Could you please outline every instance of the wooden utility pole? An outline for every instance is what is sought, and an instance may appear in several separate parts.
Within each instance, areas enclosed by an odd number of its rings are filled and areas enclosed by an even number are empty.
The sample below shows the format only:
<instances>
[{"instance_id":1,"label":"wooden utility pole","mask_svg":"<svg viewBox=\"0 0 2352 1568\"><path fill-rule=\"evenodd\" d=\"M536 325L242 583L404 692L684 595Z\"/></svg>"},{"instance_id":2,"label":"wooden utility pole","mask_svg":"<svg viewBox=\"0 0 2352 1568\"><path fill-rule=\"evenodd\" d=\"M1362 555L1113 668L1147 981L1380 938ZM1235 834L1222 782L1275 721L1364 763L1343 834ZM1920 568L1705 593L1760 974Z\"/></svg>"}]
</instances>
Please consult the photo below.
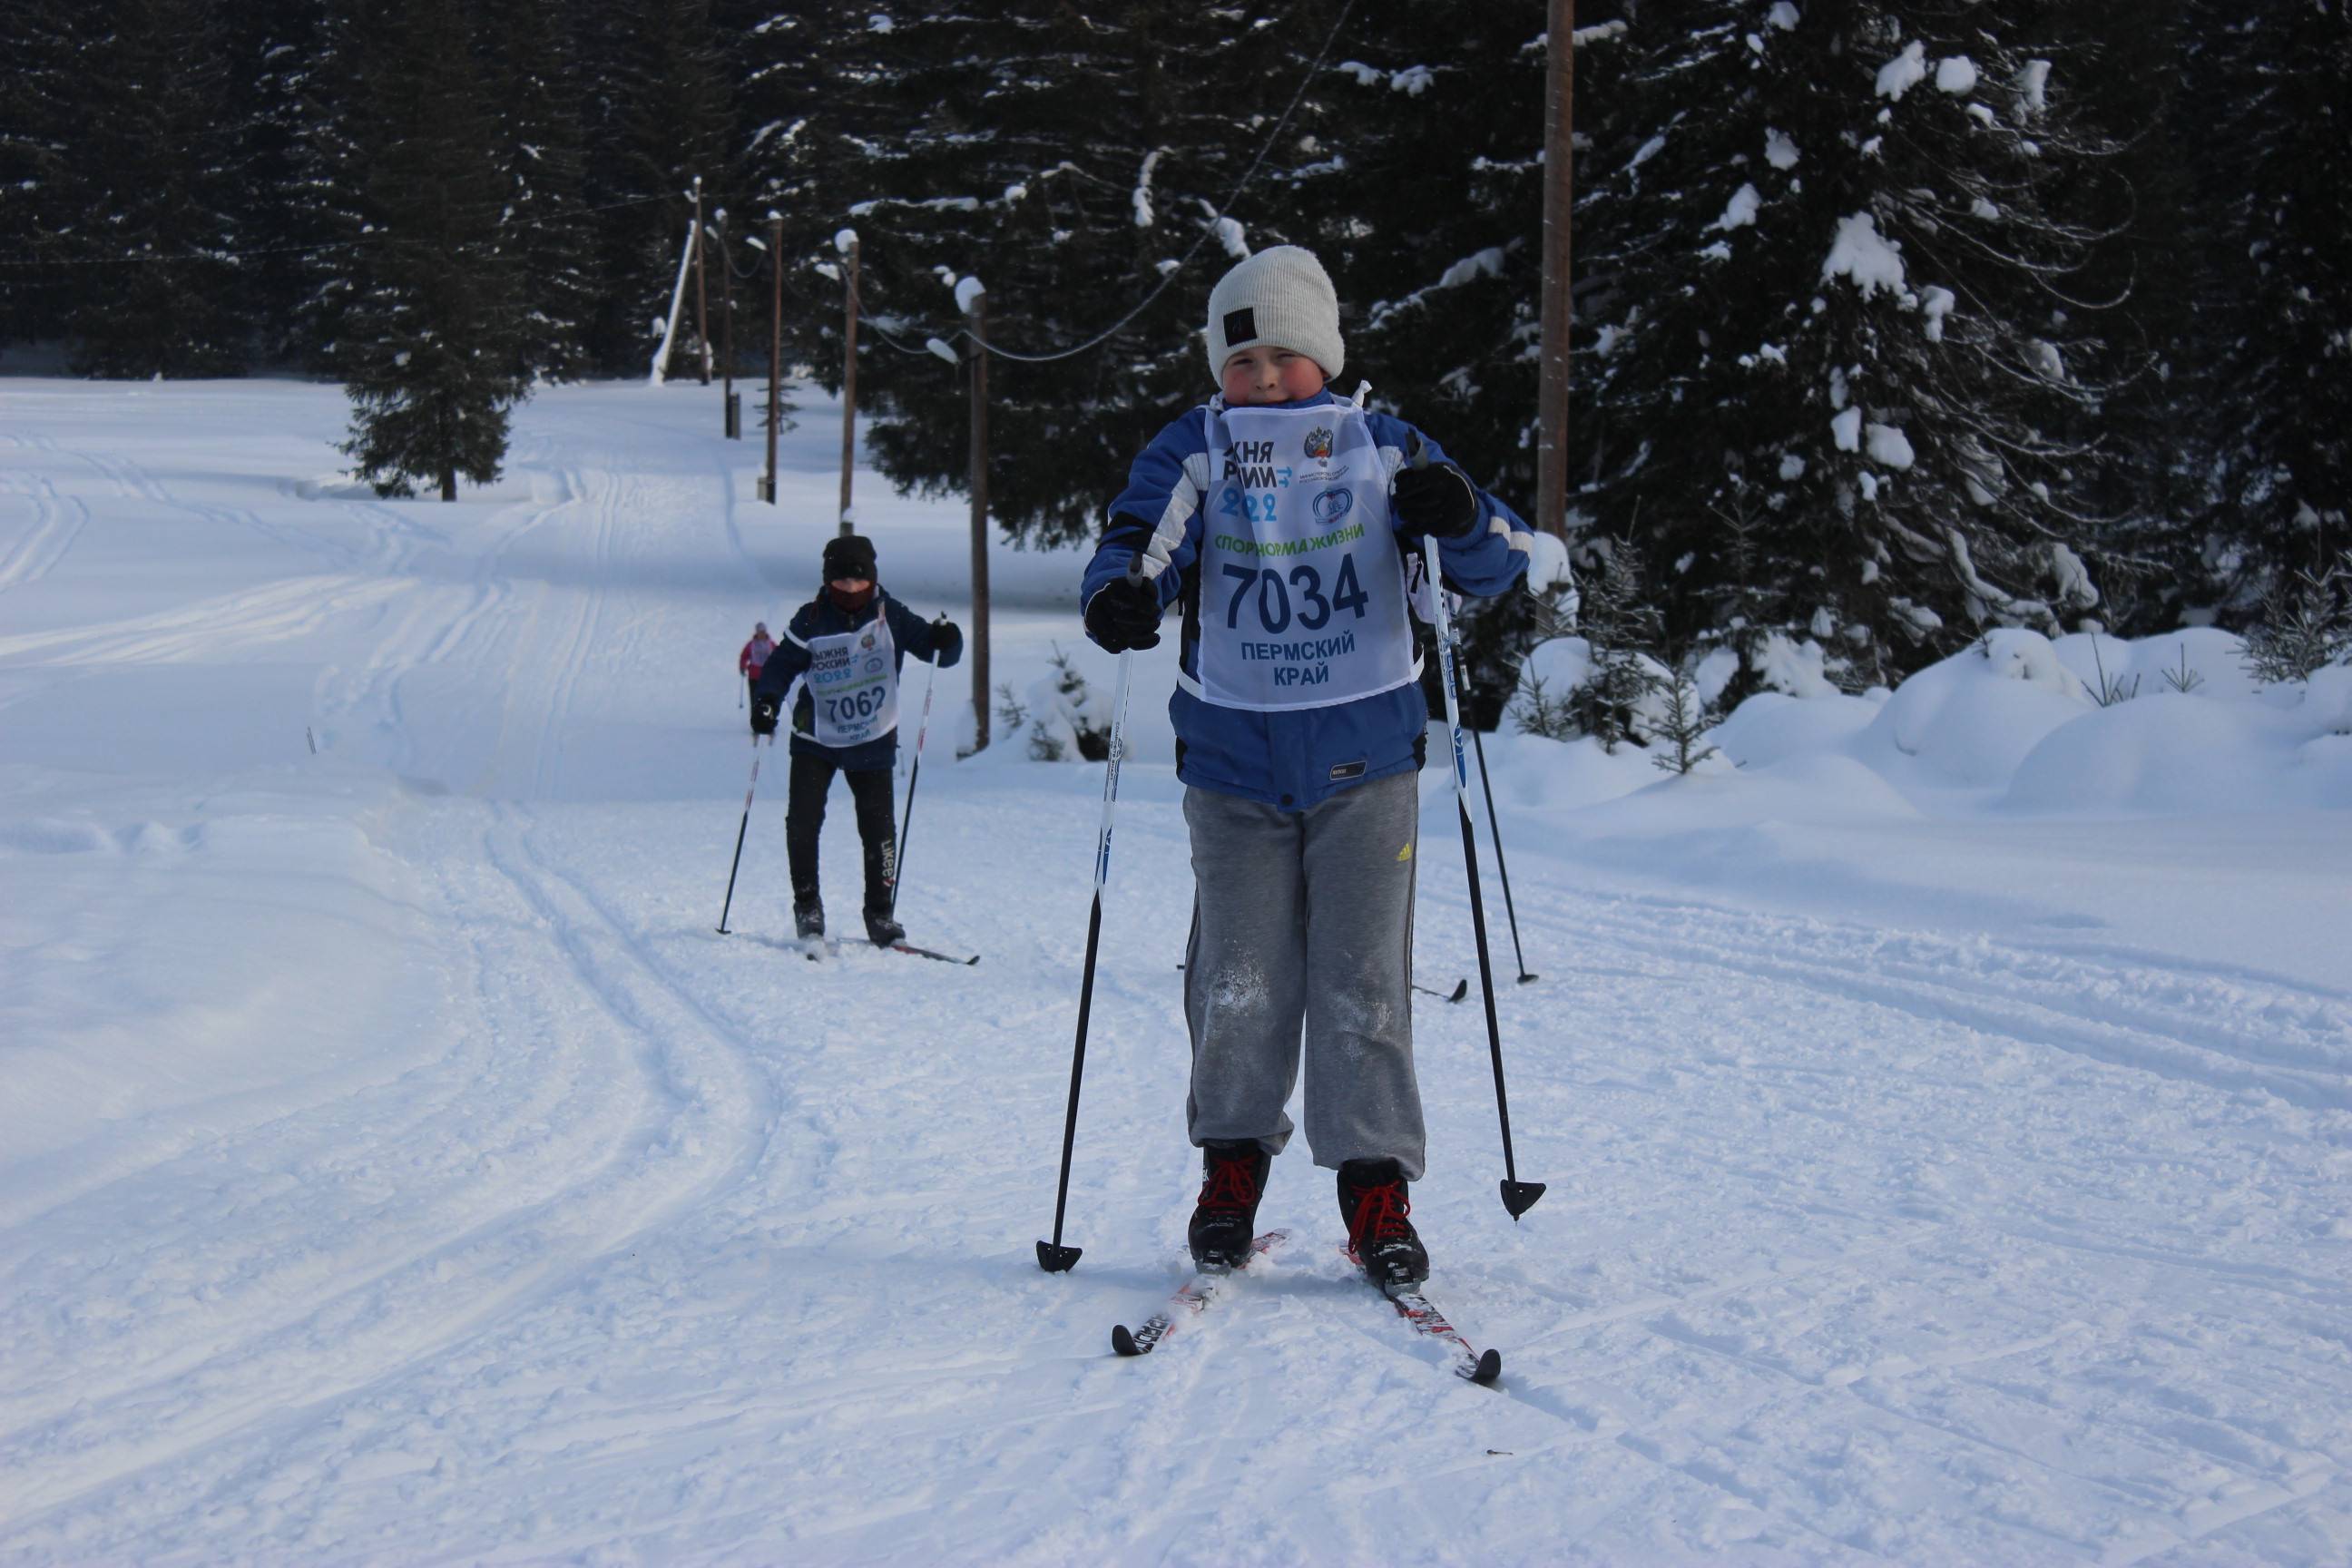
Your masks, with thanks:
<instances>
[{"instance_id":1,"label":"wooden utility pole","mask_svg":"<svg viewBox=\"0 0 2352 1568\"><path fill-rule=\"evenodd\" d=\"M975 279L966 279L958 289L965 306L973 349L971 358L971 442L970 459L971 614L973 622L970 651L972 667L972 700L975 722L974 750L989 745L991 727L989 548L988 392L984 290Z\"/></svg>"},{"instance_id":2,"label":"wooden utility pole","mask_svg":"<svg viewBox=\"0 0 2352 1568\"><path fill-rule=\"evenodd\" d=\"M836 250L842 258L845 296L845 363L843 384L844 416L839 507L839 533L845 537L855 532L852 489L856 444L856 349L858 317L858 286L859 240L855 230L845 228L835 235Z\"/></svg>"},{"instance_id":3,"label":"wooden utility pole","mask_svg":"<svg viewBox=\"0 0 2352 1568\"><path fill-rule=\"evenodd\" d=\"M721 268L721 311L722 321L720 363L723 392L723 436L730 440L741 438L740 407L738 396L732 386L733 352L731 319L732 279L731 253L726 238L726 209L720 208L714 213L715 232L719 242Z\"/></svg>"},{"instance_id":4,"label":"wooden utility pole","mask_svg":"<svg viewBox=\"0 0 2352 1568\"><path fill-rule=\"evenodd\" d=\"M1570 359L1574 37L1574 0L1549 0L1548 34L1549 79L1544 145L1545 177L1543 211L1537 495L1535 526L1566 540Z\"/></svg>"},{"instance_id":5,"label":"wooden utility pole","mask_svg":"<svg viewBox=\"0 0 2352 1568\"><path fill-rule=\"evenodd\" d=\"M705 245L701 176L696 175L693 181L694 228L692 250L697 298L697 328L700 384L707 385L710 380L711 356L707 324L707 286L704 263Z\"/></svg>"},{"instance_id":6,"label":"wooden utility pole","mask_svg":"<svg viewBox=\"0 0 2352 1568\"><path fill-rule=\"evenodd\" d=\"M771 224L770 248L772 266L772 331L766 435L765 500L774 505L777 501L777 459L781 399L781 324L782 291L782 216L772 211L769 216Z\"/></svg>"}]
</instances>

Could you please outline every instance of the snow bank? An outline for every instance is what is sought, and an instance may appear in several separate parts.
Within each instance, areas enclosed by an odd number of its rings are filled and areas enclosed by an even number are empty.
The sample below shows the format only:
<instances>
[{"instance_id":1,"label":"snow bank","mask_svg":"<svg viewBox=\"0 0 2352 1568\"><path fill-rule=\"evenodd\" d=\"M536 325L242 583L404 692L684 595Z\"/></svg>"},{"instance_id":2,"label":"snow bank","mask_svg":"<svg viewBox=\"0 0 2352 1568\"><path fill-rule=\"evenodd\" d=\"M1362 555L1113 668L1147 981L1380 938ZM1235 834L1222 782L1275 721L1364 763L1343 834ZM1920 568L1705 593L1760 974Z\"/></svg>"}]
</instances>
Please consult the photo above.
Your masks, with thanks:
<instances>
[{"instance_id":1,"label":"snow bank","mask_svg":"<svg viewBox=\"0 0 2352 1568\"><path fill-rule=\"evenodd\" d=\"M2023 628L2001 628L1887 691L1849 696L1830 681L1821 645L1775 636L1752 656L1751 673L1771 688L1748 698L1706 736L1719 752L1713 784L1664 783L1621 770L1612 773L1672 813L1705 801L1700 819L1786 817L1790 778L1801 778L1822 810L1884 814L1889 792L1930 815L2145 816L2352 808L2352 667L2328 667L2306 681L2261 688L2247 671L2241 640L2215 628L2189 628L2135 641L2080 633L2053 641ZM1536 679L1555 704L1589 675L1591 653L1583 638L1541 644L1523 672L1520 708L1529 705ZM1594 794L1588 764L1564 795L1586 799Z\"/></svg>"}]
</instances>

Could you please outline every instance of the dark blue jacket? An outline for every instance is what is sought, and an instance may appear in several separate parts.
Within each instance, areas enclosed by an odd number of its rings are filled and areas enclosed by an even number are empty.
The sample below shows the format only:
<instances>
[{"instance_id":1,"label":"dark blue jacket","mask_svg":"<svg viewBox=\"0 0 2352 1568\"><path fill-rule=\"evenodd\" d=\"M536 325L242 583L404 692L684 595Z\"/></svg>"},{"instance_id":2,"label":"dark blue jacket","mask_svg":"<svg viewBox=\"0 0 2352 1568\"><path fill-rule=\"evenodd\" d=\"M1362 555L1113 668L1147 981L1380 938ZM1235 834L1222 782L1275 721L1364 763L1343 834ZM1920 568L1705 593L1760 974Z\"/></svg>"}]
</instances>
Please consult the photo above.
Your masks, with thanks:
<instances>
[{"instance_id":1,"label":"dark blue jacket","mask_svg":"<svg viewBox=\"0 0 2352 1568\"><path fill-rule=\"evenodd\" d=\"M899 668L908 655L932 659L940 640L938 630L877 585L872 601L854 615L839 608L825 591L795 613L762 668L752 698L773 697L780 710L789 689L813 663L809 644L814 638L852 631L871 622L877 613L887 613ZM894 765L898 739L897 731L855 747L839 748L824 745L813 739L814 702L804 687L793 706L791 721L790 752L830 762L846 772L887 769ZM962 646L958 638L946 657L936 659L940 668L959 662ZM901 692L902 725L908 710Z\"/></svg>"},{"instance_id":2,"label":"dark blue jacket","mask_svg":"<svg viewBox=\"0 0 2352 1568\"><path fill-rule=\"evenodd\" d=\"M1428 718L1423 688L1417 683L1332 707L1265 713L1213 705L1181 688L1171 698L1170 713L1178 739L1178 773L1186 784L1289 809L1306 809L1349 785L1416 769ZM1209 482L1205 407L1192 410L1166 426L1132 465L1129 485L1114 502L1098 547L1084 575L1082 603L1124 572L1139 547L1169 564L1156 578L1162 605L1181 604L1179 657L1183 672L1197 679L1198 609L1197 563L1201 548L1202 506ZM1502 502L1480 490L1478 524L1461 541L1440 541L1441 570L1446 587L1478 597L1500 594L1524 574L1533 543L1525 524ZM1393 466L1410 453L1414 427L1388 415L1369 413L1374 437ZM1287 406L1305 407L1337 402L1328 391ZM1428 441L1430 461L1444 460L1434 441Z\"/></svg>"}]
</instances>

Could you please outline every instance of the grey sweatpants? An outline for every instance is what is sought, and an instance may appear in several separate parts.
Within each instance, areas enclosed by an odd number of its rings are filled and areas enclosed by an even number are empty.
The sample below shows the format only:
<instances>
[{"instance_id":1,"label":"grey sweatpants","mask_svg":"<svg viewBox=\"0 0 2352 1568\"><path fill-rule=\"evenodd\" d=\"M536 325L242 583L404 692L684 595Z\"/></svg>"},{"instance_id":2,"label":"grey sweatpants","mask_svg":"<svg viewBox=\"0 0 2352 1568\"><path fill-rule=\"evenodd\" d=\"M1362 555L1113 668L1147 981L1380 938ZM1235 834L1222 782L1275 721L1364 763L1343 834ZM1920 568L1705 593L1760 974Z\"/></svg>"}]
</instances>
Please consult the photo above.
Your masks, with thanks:
<instances>
[{"instance_id":1,"label":"grey sweatpants","mask_svg":"<svg viewBox=\"0 0 2352 1568\"><path fill-rule=\"evenodd\" d=\"M1294 1129L1283 1108L1299 1079L1303 1025L1306 1134L1317 1165L1333 1168L1352 1158L1395 1157L1408 1181L1423 1174L1424 1129L1412 1053L1411 959L1418 808L1418 775L1408 772L1349 787L1302 813L1193 787L1183 797L1197 888L1184 989L1193 1058L1188 1119L1192 1142L1254 1140L1278 1153Z\"/></svg>"}]
</instances>

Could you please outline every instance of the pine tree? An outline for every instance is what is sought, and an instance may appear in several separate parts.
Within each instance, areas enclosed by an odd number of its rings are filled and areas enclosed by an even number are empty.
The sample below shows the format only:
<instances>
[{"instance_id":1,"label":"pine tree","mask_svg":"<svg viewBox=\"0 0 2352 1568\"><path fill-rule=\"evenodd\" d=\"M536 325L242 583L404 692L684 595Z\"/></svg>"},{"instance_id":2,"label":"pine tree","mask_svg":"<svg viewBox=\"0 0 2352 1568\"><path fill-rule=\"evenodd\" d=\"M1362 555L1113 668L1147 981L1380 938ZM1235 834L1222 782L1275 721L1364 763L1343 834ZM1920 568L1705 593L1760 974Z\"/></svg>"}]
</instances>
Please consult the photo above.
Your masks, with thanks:
<instances>
[{"instance_id":1,"label":"pine tree","mask_svg":"<svg viewBox=\"0 0 2352 1568\"><path fill-rule=\"evenodd\" d=\"M315 286L313 246L337 237L320 226L300 195L305 170L303 110L308 76L316 65L329 0L241 0L222 9L230 67L227 112L242 132L239 275L258 363L281 363L305 357L300 332L306 299Z\"/></svg>"},{"instance_id":2,"label":"pine tree","mask_svg":"<svg viewBox=\"0 0 2352 1568\"><path fill-rule=\"evenodd\" d=\"M580 73L566 15L529 0L509 0L497 8L488 34L497 59L501 155L510 189L503 220L514 260L519 309L515 337L518 375L553 382L576 381L591 368L589 341L600 283L593 259L596 237L583 200L585 146Z\"/></svg>"},{"instance_id":3,"label":"pine tree","mask_svg":"<svg viewBox=\"0 0 2352 1568\"><path fill-rule=\"evenodd\" d=\"M1855 686L1937 658L1990 623L2059 627L2097 599L2076 550L2097 521L2091 498L2098 458L2086 419L2123 377L2101 335L2099 303L2066 292L2097 251L2101 235L2047 209L2044 195L2060 176L2078 181L2116 149L2069 122L2062 77L2000 13L1950 0L1654 0L1612 47L1601 91L1613 100L1596 138L1578 216L1594 292L1579 376L1584 493L1606 527L1622 528L1638 504L1658 563L1670 639L1729 639L1755 657L1773 630L1822 640L1840 678ZM1767 619L1725 615L1733 598Z\"/></svg>"},{"instance_id":4,"label":"pine tree","mask_svg":"<svg viewBox=\"0 0 2352 1568\"><path fill-rule=\"evenodd\" d=\"M1647 586L1640 551L1631 540L1600 539L1590 542L1597 569L1587 572L1580 626L1591 651L1590 673L1565 699L1566 710L1578 732L1600 739L1611 752L1625 739L1646 743L1651 737L1643 711L1670 679L1663 663L1654 657L1665 637L1662 618Z\"/></svg>"},{"instance_id":5,"label":"pine tree","mask_svg":"<svg viewBox=\"0 0 2352 1568\"><path fill-rule=\"evenodd\" d=\"M2342 0L2263 0L2250 6L2198 0L2192 8L2184 112L2195 135L2208 271L2203 312L2213 349L2196 392L2211 491L2199 542L2197 610L2242 625L2298 571L2322 575L2352 558L2352 285L2345 263L2352 249L2352 9Z\"/></svg>"},{"instance_id":6,"label":"pine tree","mask_svg":"<svg viewBox=\"0 0 2352 1568\"><path fill-rule=\"evenodd\" d=\"M1011 353L991 361L992 495L995 515L1014 536L1049 542L1092 534L1131 457L1167 422L1214 390L1198 337L1208 290L1234 258L1270 244L1318 242L1313 216L1288 201L1281 175L1338 79L1312 83L1274 164L1223 228L1211 222L1297 89L1339 9L1330 0L1292 6L1274 27L1236 13L1161 0L1094 8L1025 0L1003 7L849 16L803 6L761 35L763 90L817 69L831 86L818 98L761 98L758 111L782 125L756 149L763 197L793 216L793 251L830 267L832 229L851 223L862 237L861 404L877 416L869 438L881 468L898 482L937 491L963 488L969 383L921 352L925 336L958 339L965 328L952 284L977 276L987 289L988 341ZM831 385L838 366L837 304L819 294L814 317L825 336L798 346ZM1117 332L1083 353L1039 365L1012 355L1051 354L1096 336L1126 317Z\"/></svg>"},{"instance_id":7,"label":"pine tree","mask_svg":"<svg viewBox=\"0 0 2352 1568\"><path fill-rule=\"evenodd\" d=\"M2182 240L2197 229L2192 167L2197 133L2178 112L2186 0L2014 0L2011 15L2048 43L2071 119L2113 141L2116 153L2076 168L2055 168L2042 201L2086 228L2107 236L2063 287L2077 298L2117 302L2102 319L2117 363L2146 367L2093 406L2076 409L2073 435L2099 441L2108 459L2095 466L2083 493L2098 520L2082 551L2101 593L2096 617L2122 636L2144 635L2177 624L2183 586L2194 579L2192 533L2180 523L2199 509L2195 456L2204 421L2192 398L2203 357L2197 316L2198 247Z\"/></svg>"},{"instance_id":8,"label":"pine tree","mask_svg":"<svg viewBox=\"0 0 2352 1568\"><path fill-rule=\"evenodd\" d=\"M128 377L241 374L248 356L252 312L244 278L230 255L239 246L245 135L227 90L229 70L217 0L138 0L101 12L37 2L12 6L3 24L9 57L0 170L8 176L0 206L25 260L39 266L9 268L9 334L59 333L68 339L71 364L80 374Z\"/></svg>"},{"instance_id":9,"label":"pine tree","mask_svg":"<svg viewBox=\"0 0 2352 1568\"><path fill-rule=\"evenodd\" d=\"M90 72L73 134L71 199L79 211L66 254L95 263L63 315L72 366L79 374L118 378L241 375L249 361L252 325L236 252L240 243L239 208L244 205L245 129L229 114L228 66L217 0L132 0L110 11L110 26L83 57Z\"/></svg>"},{"instance_id":10,"label":"pine tree","mask_svg":"<svg viewBox=\"0 0 2352 1568\"><path fill-rule=\"evenodd\" d=\"M497 154L499 138L465 20L455 0L412 0L369 79L367 227L357 252L352 293L333 353L356 409L352 437L343 448L383 494L405 494L417 479L436 482L443 500L455 500L460 474L481 484L497 478L506 447L509 407L524 394L514 291L514 260L502 245L501 216L509 191Z\"/></svg>"},{"instance_id":11,"label":"pine tree","mask_svg":"<svg viewBox=\"0 0 2352 1568\"><path fill-rule=\"evenodd\" d=\"M706 220L714 208L732 205L736 181L734 82L738 68L714 20L712 0L635 0L619 25L626 51L611 61L607 134L613 177L622 187L599 199L612 201L660 197L613 212L602 267L609 284L599 343L615 369L642 374L647 358L645 323L667 312L682 242L690 229L694 205L687 194L696 176L702 180ZM676 349L680 367L687 363L694 317L691 294Z\"/></svg>"},{"instance_id":12,"label":"pine tree","mask_svg":"<svg viewBox=\"0 0 2352 1568\"><path fill-rule=\"evenodd\" d=\"M360 260L363 246L381 242L381 231L368 205L374 81L393 37L394 11L389 0L321 0L306 36L284 47L271 62L269 88L275 125L284 139L283 158L291 172L276 216L288 244L298 248L297 302L287 326L286 346L311 370L326 374L341 374L345 332L366 329L346 320L361 296Z\"/></svg>"},{"instance_id":13,"label":"pine tree","mask_svg":"<svg viewBox=\"0 0 2352 1568\"><path fill-rule=\"evenodd\" d=\"M68 162L73 139L77 84L88 81L81 61L87 40L76 24L80 10L63 0L12 0L0 9L0 347L54 335L75 279L88 268L71 267L60 241L74 219Z\"/></svg>"},{"instance_id":14,"label":"pine tree","mask_svg":"<svg viewBox=\"0 0 2352 1568\"><path fill-rule=\"evenodd\" d=\"M1326 112L1276 163L1278 200L1307 216L1310 239L1339 284L1350 356L1347 381L1370 380L1375 405L1426 426L1479 483L1533 518L1538 331L1539 327L1543 113L1549 65L1542 0L1511 0L1459 8L1435 29L1422 6L1371 0L1356 10L1318 99Z\"/></svg>"}]
</instances>

